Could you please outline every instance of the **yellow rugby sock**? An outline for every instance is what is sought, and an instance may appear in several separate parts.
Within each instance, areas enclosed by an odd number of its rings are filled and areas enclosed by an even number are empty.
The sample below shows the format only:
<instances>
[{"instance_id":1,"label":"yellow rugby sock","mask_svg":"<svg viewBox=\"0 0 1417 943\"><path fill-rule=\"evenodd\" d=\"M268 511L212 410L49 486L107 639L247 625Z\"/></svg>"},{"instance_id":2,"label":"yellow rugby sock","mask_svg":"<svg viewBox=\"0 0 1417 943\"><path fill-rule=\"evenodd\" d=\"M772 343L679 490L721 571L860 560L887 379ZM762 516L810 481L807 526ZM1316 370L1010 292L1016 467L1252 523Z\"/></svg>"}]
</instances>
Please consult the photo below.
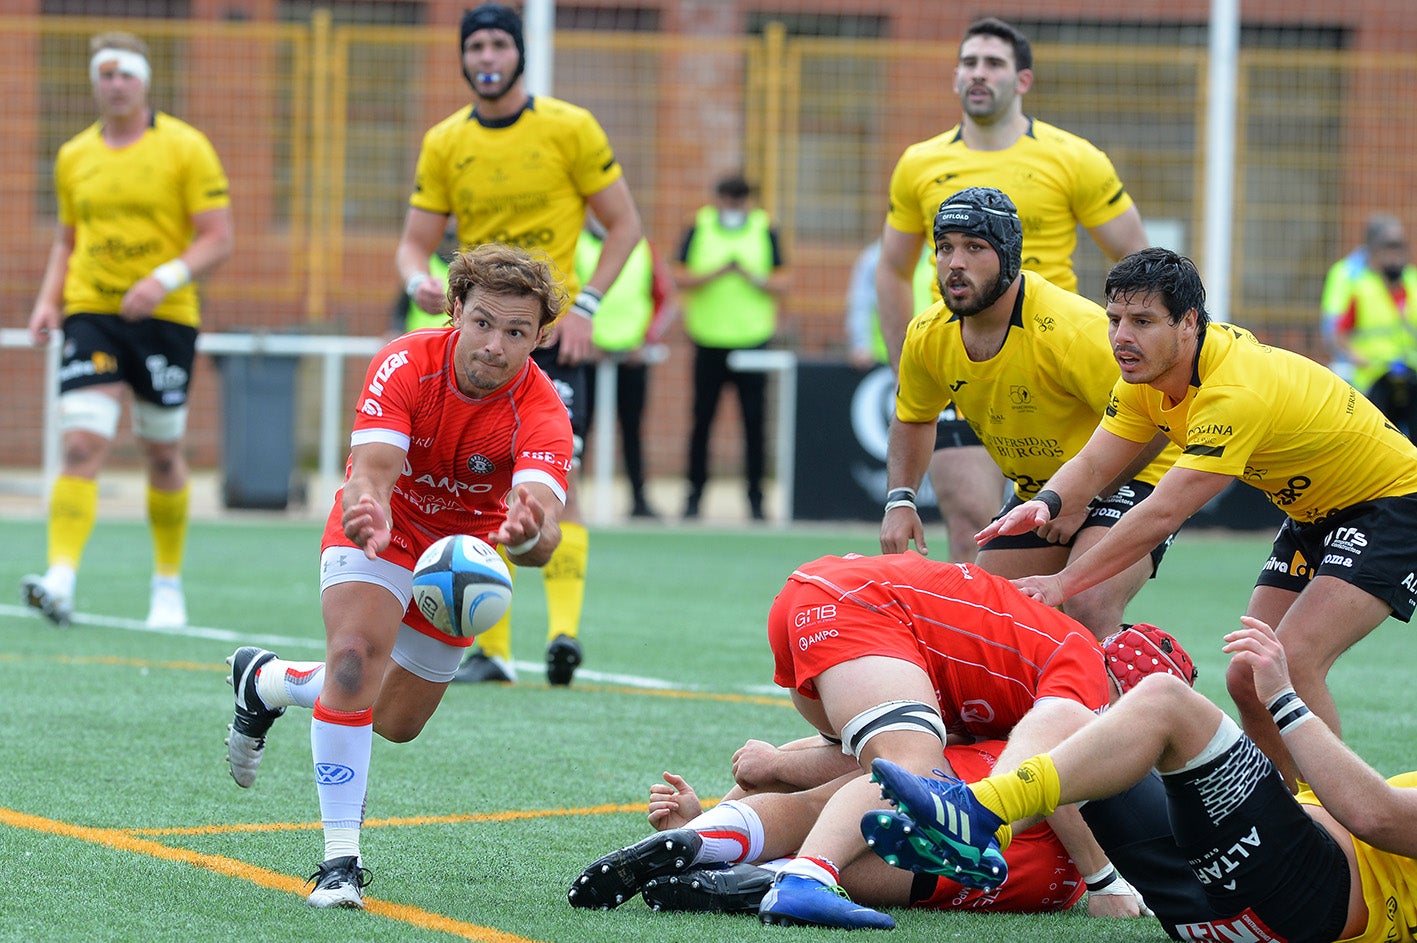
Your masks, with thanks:
<instances>
[{"instance_id":1,"label":"yellow rugby sock","mask_svg":"<svg viewBox=\"0 0 1417 943\"><path fill-rule=\"evenodd\" d=\"M97 519L98 489L97 480L70 476L60 476L55 481L50 498L48 528L48 565L64 565L77 569L87 542Z\"/></svg>"},{"instance_id":2,"label":"yellow rugby sock","mask_svg":"<svg viewBox=\"0 0 1417 943\"><path fill-rule=\"evenodd\" d=\"M1027 760L1013 771L988 777L968 786L978 801L1008 823L1036 815L1049 815L1056 809L1060 795L1060 780L1054 763L1047 754L1040 754ZM1000 845L1004 847L1007 825L1000 829Z\"/></svg>"},{"instance_id":3,"label":"yellow rugby sock","mask_svg":"<svg viewBox=\"0 0 1417 943\"><path fill-rule=\"evenodd\" d=\"M181 572L189 520L190 484L176 491L164 491L147 487L147 512L152 534L154 550L154 574L160 577L178 577Z\"/></svg>"},{"instance_id":4,"label":"yellow rugby sock","mask_svg":"<svg viewBox=\"0 0 1417 943\"><path fill-rule=\"evenodd\" d=\"M483 654L501 659L510 665L512 660L511 647L511 606L493 626L476 636L475 642ZM518 567L509 561L503 546L497 545L497 551L502 557L515 585Z\"/></svg>"},{"instance_id":5,"label":"yellow rugby sock","mask_svg":"<svg viewBox=\"0 0 1417 943\"><path fill-rule=\"evenodd\" d=\"M584 596L589 537L586 527L575 523L561 523L562 540L543 569L548 615L547 642L563 634L573 638L578 636Z\"/></svg>"}]
</instances>

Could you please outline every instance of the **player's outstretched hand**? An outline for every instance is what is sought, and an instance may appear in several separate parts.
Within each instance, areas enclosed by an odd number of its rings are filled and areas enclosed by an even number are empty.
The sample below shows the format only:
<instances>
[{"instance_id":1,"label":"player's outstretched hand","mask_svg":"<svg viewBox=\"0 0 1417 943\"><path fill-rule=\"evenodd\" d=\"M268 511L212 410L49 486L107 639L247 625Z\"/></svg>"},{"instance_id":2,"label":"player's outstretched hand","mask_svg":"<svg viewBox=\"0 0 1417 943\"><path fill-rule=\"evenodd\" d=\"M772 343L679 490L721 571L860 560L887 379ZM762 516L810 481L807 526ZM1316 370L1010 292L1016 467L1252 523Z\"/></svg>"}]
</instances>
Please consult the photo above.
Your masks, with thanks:
<instances>
[{"instance_id":1,"label":"player's outstretched hand","mask_svg":"<svg viewBox=\"0 0 1417 943\"><path fill-rule=\"evenodd\" d=\"M502 525L487 537L491 543L504 545L510 553L519 553L515 548L524 546L523 553L529 552L539 539L545 519L545 509L524 484L515 488L514 497Z\"/></svg>"},{"instance_id":2,"label":"player's outstretched hand","mask_svg":"<svg viewBox=\"0 0 1417 943\"><path fill-rule=\"evenodd\" d=\"M651 784L647 815L650 824L656 831L661 831L683 827L702 812L702 803L693 789L682 776L667 771L662 774L664 782Z\"/></svg>"},{"instance_id":3,"label":"player's outstretched hand","mask_svg":"<svg viewBox=\"0 0 1417 943\"><path fill-rule=\"evenodd\" d=\"M1051 514L1047 505L1043 501L1032 500L1019 505L1001 516L975 535L976 542L982 545L997 536L1005 536L1025 533L1048 523L1051 518Z\"/></svg>"},{"instance_id":4,"label":"player's outstretched hand","mask_svg":"<svg viewBox=\"0 0 1417 943\"><path fill-rule=\"evenodd\" d=\"M128 289L120 303L120 316L126 320L135 320L150 317L156 308L168 294L167 289L155 278L150 275L138 280Z\"/></svg>"},{"instance_id":5,"label":"player's outstretched hand","mask_svg":"<svg viewBox=\"0 0 1417 943\"><path fill-rule=\"evenodd\" d=\"M579 313L574 308L565 313L556 324L556 341L559 345L558 362L563 365L572 366L586 363L593 357L594 349L592 341L593 327L591 319Z\"/></svg>"},{"instance_id":6,"label":"player's outstretched hand","mask_svg":"<svg viewBox=\"0 0 1417 943\"><path fill-rule=\"evenodd\" d=\"M1065 598L1060 578L1056 575L1022 577L1011 581L1016 588L1024 594L1047 606L1054 607L1061 605Z\"/></svg>"},{"instance_id":7,"label":"player's outstretched hand","mask_svg":"<svg viewBox=\"0 0 1417 943\"><path fill-rule=\"evenodd\" d=\"M1242 627L1225 635L1222 651L1232 656L1232 663L1246 667L1252 672L1256 696L1265 704L1292 686L1283 646L1270 626L1258 619L1244 615L1241 619Z\"/></svg>"},{"instance_id":8,"label":"player's outstretched hand","mask_svg":"<svg viewBox=\"0 0 1417 943\"><path fill-rule=\"evenodd\" d=\"M362 493L354 504L346 508L342 515L342 526L347 537L363 550L367 558L373 560L388 546L391 538L391 523L383 506L370 494Z\"/></svg>"}]
</instances>

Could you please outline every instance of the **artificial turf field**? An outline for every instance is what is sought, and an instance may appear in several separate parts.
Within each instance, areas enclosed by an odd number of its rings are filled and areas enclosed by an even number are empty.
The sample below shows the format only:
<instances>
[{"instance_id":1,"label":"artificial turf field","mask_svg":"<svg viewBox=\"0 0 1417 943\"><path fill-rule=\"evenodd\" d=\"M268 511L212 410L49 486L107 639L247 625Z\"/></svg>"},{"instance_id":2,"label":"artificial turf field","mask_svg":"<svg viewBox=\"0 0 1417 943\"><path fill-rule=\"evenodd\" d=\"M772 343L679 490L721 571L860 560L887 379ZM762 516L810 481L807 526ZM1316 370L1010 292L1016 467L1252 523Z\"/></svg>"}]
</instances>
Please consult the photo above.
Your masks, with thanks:
<instances>
[{"instance_id":1,"label":"artificial turf field","mask_svg":"<svg viewBox=\"0 0 1417 943\"><path fill-rule=\"evenodd\" d=\"M683 774L708 799L730 787L729 757L749 737L781 742L809 732L772 682L763 624L769 603L795 564L825 554L877 550L874 527L851 525L778 530L655 527L594 529L582 634L588 660L569 689L547 687L540 669L545 609L538 573L521 574L516 595L514 645L521 677L517 686L454 685L420 738L405 745L375 740L363 854L374 876L365 912L313 910L304 905L305 879L323 856L305 710L292 709L273 729L260 778L251 790L238 789L227 774L222 741L232 708L223 659L239 644L258 644L302 661L323 657L316 581L320 522L263 520L194 523L185 578L191 627L162 635L143 629L151 554L144 524L100 521L81 571L75 625L59 631L10 601L0 605L0 941L429 941L447 939L613 943L836 938L838 931L761 927L753 917L656 914L637 899L612 912L571 910L564 896L571 881L591 859L648 834L643 812L648 785L665 769ZM1225 706L1219 636L1235 624L1269 545L1265 533L1184 532L1128 617L1158 623L1181 638L1202 671L1197 687ZM1350 744L1386 775L1416 767L1417 651L1409 627L1391 620L1341 660L1330 677ZM893 941L1124 941L1165 939L1155 921L1092 921L1080 911L1045 917L897 911ZM44 524L36 520L0 524L0 587L12 600L20 578L44 559Z\"/></svg>"}]
</instances>

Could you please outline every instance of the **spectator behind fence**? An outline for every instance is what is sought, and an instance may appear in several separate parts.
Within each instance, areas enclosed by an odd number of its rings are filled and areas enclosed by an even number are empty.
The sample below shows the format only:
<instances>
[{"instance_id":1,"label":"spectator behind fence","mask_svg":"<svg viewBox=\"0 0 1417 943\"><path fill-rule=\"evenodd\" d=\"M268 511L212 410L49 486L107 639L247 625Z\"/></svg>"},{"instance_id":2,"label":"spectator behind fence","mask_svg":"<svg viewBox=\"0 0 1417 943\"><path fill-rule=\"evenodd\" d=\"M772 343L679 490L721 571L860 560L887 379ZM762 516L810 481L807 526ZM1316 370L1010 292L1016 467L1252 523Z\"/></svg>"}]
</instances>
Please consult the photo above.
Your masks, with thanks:
<instances>
[{"instance_id":1,"label":"spectator behind fence","mask_svg":"<svg viewBox=\"0 0 1417 943\"><path fill-rule=\"evenodd\" d=\"M579 458L588 419L585 403L587 363L593 352L592 322L601 299L642 236L638 210L604 130L589 111L553 97L529 95L524 87L525 49L521 17L505 4L485 3L462 16L459 47L463 76L472 89L472 102L436 125L424 135L396 262L411 300L427 310L435 310L445 287L428 272L428 263L452 217L462 246L495 242L538 247L550 256L573 303L554 328L551 340L532 357L552 379L569 412L577 444L557 555L543 569L548 615L546 658L548 683L568 686L583 657L579 634L590 543L578 496ZM481 637L456 678L468 682L513 682L510 611ZM603 252L591 276L581 283L574 271L576 244L589 208L607 231Z\"/></svg>"},{"instance_id":2,"label":"spectator behind fence","mask_svg":"<svg viewBox=\"0 0 1417 943\"><path fill-rule=\"evenodd\" d=\"M77 570L97 518L98 478L116 435L124 397L130 400L133 430L147 467L146 507L155 552L147 625L166 629L187 624L181 573L188 527L189 471L184 450L189 391L200 318L196 279L208 274L231 255L234 240L228 180L214 148L199 130L149 104L151 70L146 43L128 32L110 32L90 39L89 75L101 119L62 145L53 165L59 224L28 326L34 343L44 345L63 324L64 350L60 371L59 419L62 438L62 465L49 497L48 569L22 579L22 599L55 624L66 625L72 616Z\"/></svg>"},{"instance_id":3,"label":"spectator behind fence","mask_svg":"<svg viewBox=\"0 0 1417 943\"><path fill-rule=\"evenodd\" d=\"M967 186L995 187L1005 192L1018 208L1024 227L1023 266L1066 290L1078 290L1072 260L1080 224L1113 261L1148 244L1139 213L1106 154L1085 139L1024 114L1023 98L1034 82L1031 44L1017 29L999 19L987 18L972 23L964 33L954 74L954 89L963 112L959 124L941 134L906 148L892 173L878 282L881 325L893 365L898 363L907 323L921 309L912 305L911 279L921 246L930 234L934 217L945 197ZM963 419L953 417L941 423L929 476L951 537L951 555L958 560L974 559L967 537L981 529L999 508L1004 481L977 436Z\"/></svg>"},{"instance_id":4,"label":"spectator behind fence","mask_svg":"<svg viewBox=\"0 0 1417 943\"><path fill-rule=\"evenodd\" d=\"M709 474L709 437L724 386L732 384L737 390L745 437L745 474L750 514L754 520L765 520L762 485L765 469L765 372L732 368L727 361L734 350L763 349L776 333L778 308L790 283L777 233L766 211L752 205L752 188L744 176L733 174L721 178L715 186L713 203L701 207L681 243L674 279L684 294L685 329L695 348L692 425L688 464L689 490L683 517L697 520Z\"/></svg>"},{"instance_id":5,"label":"spectator behind fence","mask_svg":"<svg viewBox=\"0 0 1417 943\"><path fill-rule=\"evenodd\" d=\"M1329 367L1346 380L1353 381L1353 365L1344 347L1339 343L1338 330L1339 323L1347 313L1353 294L1353 283L1367 267L1367 248L1365 243L1357 246L1331 266L1326 275L1322 290L1320 305L1320 322L1322 339L1331 359Z\"/></svg>"},{"instance_id":6,"label":"spectator behind fence","mask_svg":"<svg viewBox=\"0 0 1417 943\"><path fill-rule=\"evenodd\" d=\"M632 518L653 519L657 517L646 497L642 426L648 391L649 368L645 348L660 341L669 324L678 316L679 301L671 273L646 239L641 239L602 300L594 324L593 338L597 351L614 358L616 406L626 478L631 488ZM603 246L604 228L590 215L576 249L576 276L586 279L595 268ZM586 418L594 421L598 371L588 373Z\"/></svg>"},{"instance_id":7,"label":"spectator behind fence","mask_svg":"<svg viewBox=\"0 0 1417 943\"><path fill-rule=\"evenodd\" d=\"M1365 243L1366 265L1350 270L1349 297L1332 330L1337 344L1352 366L1352 382L1410 439L1417 432L1417 332L1410 306L1417 303L1417 268L1411 264L1409 248L1401 220L1388 214L1375 214L1368 222Z\"/></svg>"}]
</instances>

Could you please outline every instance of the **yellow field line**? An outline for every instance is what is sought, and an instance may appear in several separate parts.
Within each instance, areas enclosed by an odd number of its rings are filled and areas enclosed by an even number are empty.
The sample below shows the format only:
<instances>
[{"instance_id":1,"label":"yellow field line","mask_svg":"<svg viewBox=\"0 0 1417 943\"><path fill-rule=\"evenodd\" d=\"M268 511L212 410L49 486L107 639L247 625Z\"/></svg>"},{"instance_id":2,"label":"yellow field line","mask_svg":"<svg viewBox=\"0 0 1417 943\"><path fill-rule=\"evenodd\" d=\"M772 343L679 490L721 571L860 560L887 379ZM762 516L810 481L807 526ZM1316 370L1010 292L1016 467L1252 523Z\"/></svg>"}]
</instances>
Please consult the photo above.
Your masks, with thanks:
<instances>
[{"instance_id":1,"label":"yellow field line","mask_svg":"<svg viewBox=\"0 0 1417 943\"><path fill-rule=\"evenodd\" d=\"M490 813L473 813L439 816L420 816L371 819L364 822L363 829L398 826L414 826L467 823L505 822L556 817L598 815L648 811L645 803L609 804L569 809L513 810ZM292 831L321 829L321 822L301 823L240 823L183 827L171 827L124 830L127 835L204 835L262 831Z\"/></svg>"},{"instance_id":2,"label":"yellow field line","mask_svg":"<svg viewBox=\"0 0 1417 943\"><path fill-rule=\"evenodd\" d=\"M219 855L204 854L143 839L123 830L73 825L0 807L0 824L73 839L113 849L186 864L252 883L262 887L304 897L308 881ZM373 914L423 929L439 931L478 943L533 943L532 939L469 923L415 907L366 897L364 901L366 910Z\"/></svg>"}]
</instances>

